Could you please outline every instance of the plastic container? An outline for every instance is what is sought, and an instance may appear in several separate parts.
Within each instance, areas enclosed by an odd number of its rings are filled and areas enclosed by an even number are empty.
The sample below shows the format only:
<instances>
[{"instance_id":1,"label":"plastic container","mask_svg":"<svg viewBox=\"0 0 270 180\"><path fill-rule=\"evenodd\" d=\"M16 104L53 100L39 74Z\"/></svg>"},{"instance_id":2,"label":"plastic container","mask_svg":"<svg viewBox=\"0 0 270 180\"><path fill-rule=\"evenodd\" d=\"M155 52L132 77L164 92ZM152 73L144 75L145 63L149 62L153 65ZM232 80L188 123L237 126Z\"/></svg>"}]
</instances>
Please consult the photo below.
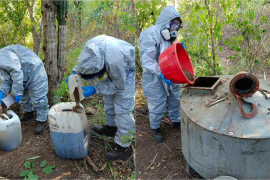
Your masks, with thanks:
<instances>
[{"instance_id":1,"label":"plastic container","mask_svg":"<svg viewBox=\"0 0 270 180\"><path fill-rule=\"evenodd\" d=\"M9 110L5 113L7 114L1 114L2 117L0 117L0 149L4 150L5 151L10 151L16 148L21 145L22 139L22 133L20 120L19 118L13 111Z\"/></svg>"},{"instance_id":2,"label":"plastic container","mask_svg":"<svg viewBox=\"0 0 270 180\"><path fill-rule=\"evenodd\" d=\"M175 42L168 48L159 56L159 63L161 70L161 71L166 79L171 80L173 83L178 84L188 83L189 84L193 84L195 80L193 67L191 63L190 59L187 53L183 47L179 42ZM182 68L190 72L193 76L193 81L190 81L185 75L182 69Z\"/></svg>"},{"instance_id":3,"label":"plastic container","mask_svg":"<svg viewBox=\"0 0 270 180\"><path fill-rule=\"evenodd\" d=\"M86 98L84 97L83 92L81 87L83 86L82 81L80 76L76 74L72 74L74 75L70 75L69 79L68 77L69 90L70 94L70 98L72 101L76 101L74 94L75 88L78 88L79 98L80 102L81 101Z\"/></svg>"},{"instance_id":4,"label":"plastic container","mask_svg":"<svg viewBox=\"0 0 270 180\"><path fill-rule=\"evenodd\" d=\"M51 139L52 137L53 146L58 157L68 159L81 159L85 157L88 153L90 142L90 138L88 124L86 115L84 109L83 109L82 113L73 112L72 109L76 104L75 102L63 102L53 106L49 111L48 116L50 129ZM83 108L81 104L79 105Z\"/></svg>"}]
</instances>

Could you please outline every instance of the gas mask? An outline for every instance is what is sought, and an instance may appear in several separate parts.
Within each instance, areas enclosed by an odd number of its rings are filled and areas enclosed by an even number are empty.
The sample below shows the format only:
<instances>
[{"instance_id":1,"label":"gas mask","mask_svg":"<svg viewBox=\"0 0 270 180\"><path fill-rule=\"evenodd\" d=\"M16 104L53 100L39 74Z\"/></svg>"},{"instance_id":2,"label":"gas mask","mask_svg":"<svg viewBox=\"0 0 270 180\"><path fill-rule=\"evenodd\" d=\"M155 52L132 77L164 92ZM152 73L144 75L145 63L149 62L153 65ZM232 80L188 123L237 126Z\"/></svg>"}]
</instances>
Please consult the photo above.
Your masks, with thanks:
<instances>
[{"instance_id":1,"label":"gas mask","mask_svg":"<svg viewBox=\"0 0 270 180\"><path fill-rule=\"evenodd\" d=\"M80 72L80 75L83 79L94 82L94 83L100 81L106 81L108 78L108 73L106 71L105 66L100 72L93 74L81 74Z\"/></svg>"},{"instance_id":2,"label":"gas mask","mask_svg":"<svg viewBox=\"0 0 270 180\"><path fill-rule=\"evenodd\" d=\"M178 32L180 28L181 28L183 27L179 24L175 22L172 22L169 27L167 26L166 26L161 30L161 34L165 40L170 41L174 41L176 39L177 35Z\"/></svg>"}]
</instances>

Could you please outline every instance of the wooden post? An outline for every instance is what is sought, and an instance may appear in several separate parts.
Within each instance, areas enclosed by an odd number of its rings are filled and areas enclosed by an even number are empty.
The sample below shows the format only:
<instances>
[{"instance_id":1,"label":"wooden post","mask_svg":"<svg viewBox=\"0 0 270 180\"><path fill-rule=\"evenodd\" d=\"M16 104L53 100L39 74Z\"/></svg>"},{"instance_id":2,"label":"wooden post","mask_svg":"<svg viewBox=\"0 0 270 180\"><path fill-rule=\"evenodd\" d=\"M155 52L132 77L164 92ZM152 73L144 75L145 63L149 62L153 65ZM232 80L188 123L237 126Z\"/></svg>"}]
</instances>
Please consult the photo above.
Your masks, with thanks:
<instances>
[{"instance_id":1,"label":"wooden post","mask_svg":"<svg viewBox=\"0 0 270 180\"><path fill-rule=\"evenodd\" d=\"M47 72L49 85L48 99L50 106L55 105L55 98L59 98L54 96L54 92L59 88L60 84L63 79L64 70L65 68L66 46L67 31L66 27L67 11L67 0L59 1L42 0L42 16L43 20L44 40L44 44L43 49L45 56L45 68ZM56 39L56 21L55 23L56 16L57 12L58 26L58 45Z\"/></svg>"}]
</instances>

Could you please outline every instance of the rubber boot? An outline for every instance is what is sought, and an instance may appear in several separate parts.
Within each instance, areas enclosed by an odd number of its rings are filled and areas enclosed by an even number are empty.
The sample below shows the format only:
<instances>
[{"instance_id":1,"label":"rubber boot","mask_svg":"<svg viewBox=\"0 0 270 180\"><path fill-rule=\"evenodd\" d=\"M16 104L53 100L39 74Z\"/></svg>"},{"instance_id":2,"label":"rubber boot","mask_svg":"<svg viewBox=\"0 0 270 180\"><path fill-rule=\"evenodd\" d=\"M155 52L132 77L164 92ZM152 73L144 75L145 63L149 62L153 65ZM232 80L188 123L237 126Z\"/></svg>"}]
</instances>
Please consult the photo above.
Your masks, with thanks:
<instances>
[{"instance_id":1,"label":"rubber boot","mask_svg":"<svg viewBox=\"0 0 270 180\"><path fill-rule=\"evenodd\" d=\"M181 126L180 122L173 122L173 128L180 130L181 130Z\"/></svg>"},{"instance_id":2,"label":"rubber boot","mask_svg":"<svg viewBox=\"0 0 270 180\"><path fill-rule=\"evenodd\" d=\"M34 111L32 112L26 112L24 113L22 118L20 120L21 122L25 122L34 118L35 118L35 114Z\"/></svg>"},{"instance_id":3,"label":"rubber boot","mask_svg":"<svg viewBox=\"0 0 270 180\"><path fill-rule=\"evenodd\" d=\"M41 134L44 129L45 123L46 122L43 122L37 121L36 130L35 129L35 134Z\"/></svg>"},{"instance_id":4,"label":"rubber boot","mask_svg":"<svg viewBox=\"0 0 270 180\"><path fill-rule=\"evenodd\" d=\"M115 136L115 135L117 131L117 127L105 125L101 126L94 125L93 130L94 132L100 135L110 136L109 137Z\"/></svg>"},{"instance_id":5,"label":"rubber boot","mask_svg":"<svg viewBox=\"0 0 270 180\"><path fill-rule=\"evenodd\" d=\"M107 153L105 157L106 157L107 160L112 161L120 160L124 160L130 156L131 156L132 152L132 150L130 146L125 148L126 147L123 147L119 145L117 145L114 149Z\"/></svg>"},{"instance_id":6,"label":"rubber boot","mask_svg":"<svg viewBox=\"0 0 270 180\"><path fill-rule=\"evenodd\" d=\"M156 129L152 129L154 130L154 138L157 143L162 143L164 140L163 136L161 132L160 128Z\"/></svg>"}]
</instances>

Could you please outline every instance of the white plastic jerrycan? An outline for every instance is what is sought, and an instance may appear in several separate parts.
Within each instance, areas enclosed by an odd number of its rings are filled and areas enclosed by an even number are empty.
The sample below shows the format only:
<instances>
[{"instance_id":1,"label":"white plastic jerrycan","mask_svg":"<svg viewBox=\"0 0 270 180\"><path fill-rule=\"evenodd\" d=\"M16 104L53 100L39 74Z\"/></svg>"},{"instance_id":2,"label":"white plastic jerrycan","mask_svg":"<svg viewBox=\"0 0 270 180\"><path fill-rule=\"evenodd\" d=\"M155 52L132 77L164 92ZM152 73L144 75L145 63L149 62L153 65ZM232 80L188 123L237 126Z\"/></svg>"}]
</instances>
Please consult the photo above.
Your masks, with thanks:
<instances>
[{"instance_id":1,"label":"white plastic jerrycan","mask_svg":"<svg viewBox=\"0 0 270 180\"><path fill-rule=\"evenodd\" d=\"M75 88L78 88L79 97L79 101L81 101L86 98L84 97L83 92L81 87L83 86L81 77L79 75L75 74L72 75L71 74L68 80L69 88L70 95L70 99L73 101L76 101L74 94Z\"/></svg>"},{"instance_id":2,"label":"white plastic jerrycan","mask_svg":"<svg viewBox=\"0 0 270 180\"><path fill-rule=\"evenodd\" d=\"M89 146L90 142L90 138L88 124L86 115L84 110L80 113L72 111L72 108L77 104L74 102L63 102L53 106L49 111L48 116L51 136L54 148L56 153L58 157L62 158L71 159L81 159L85 157L88 153ZM83 108L81 104L79 105Z\"/></svg>"},{"instance_id":3,"label":"white plastic jerrycan","mask_svg":"<svg viewBox=\"0 0 270 180\"><path fill-rule=\"evenodd\" d=\"M18 116L11 110L9 110L5 113L7 114L1 114L0 121L0 149L4 150L5 151L10 151L16 148L21 144L22 140L22 133L20 120Z\"/></svg>"}]
</instances>

